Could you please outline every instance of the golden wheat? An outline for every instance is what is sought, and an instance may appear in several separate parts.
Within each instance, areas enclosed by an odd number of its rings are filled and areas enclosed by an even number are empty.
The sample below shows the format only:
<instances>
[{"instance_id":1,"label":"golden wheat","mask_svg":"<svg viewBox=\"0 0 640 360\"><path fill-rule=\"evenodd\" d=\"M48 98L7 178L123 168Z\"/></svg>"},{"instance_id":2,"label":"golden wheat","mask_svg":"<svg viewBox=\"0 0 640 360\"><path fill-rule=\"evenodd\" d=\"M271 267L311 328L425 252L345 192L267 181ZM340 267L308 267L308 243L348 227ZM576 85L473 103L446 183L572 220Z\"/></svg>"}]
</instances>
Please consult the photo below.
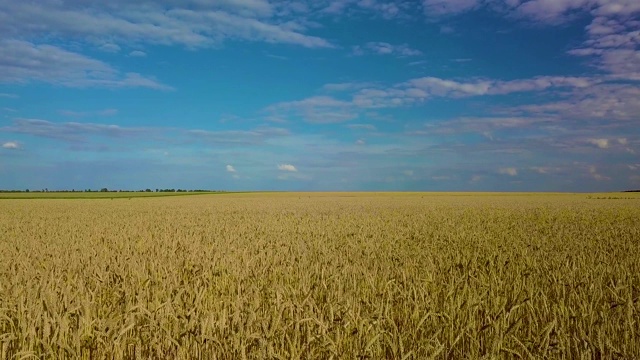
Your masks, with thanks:
<instances>
[{"instance_id":1,"label":"golden wheat","mask_svg":"<svg viewBox=\"0 0 640 360\"><path fill-rule=\"evenodd\" d=\"M624 198L558 194L289 194L239 194L133 199L0 200L0 358L179 359L333 359L640 358L640 197L632 194Z\"/></svg>"}]
</instances>

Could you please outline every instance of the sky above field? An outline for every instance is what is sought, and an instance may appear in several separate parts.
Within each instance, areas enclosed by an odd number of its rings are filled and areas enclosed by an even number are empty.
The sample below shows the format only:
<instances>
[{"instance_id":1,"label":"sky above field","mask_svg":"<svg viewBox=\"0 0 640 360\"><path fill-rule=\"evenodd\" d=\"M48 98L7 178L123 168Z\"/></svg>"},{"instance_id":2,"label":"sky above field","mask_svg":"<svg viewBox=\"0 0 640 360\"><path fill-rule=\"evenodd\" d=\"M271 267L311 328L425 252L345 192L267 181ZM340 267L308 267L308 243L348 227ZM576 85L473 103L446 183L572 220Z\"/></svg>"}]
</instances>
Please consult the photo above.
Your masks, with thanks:
<instances>
[{"instance_id":1,"label":"sky above field","mask_svg":"<svg viewBox=\"0 0 640 360\"><path fill-rule=\"evenodd\" d=\"M0 189L114 189L177 188L235 190L440 190L604 191L640 188L640 0L453 0L393 1L371 0L225 0L147 1L51 0L29 1L0 0Z\"/></svg>"}]
</instances>

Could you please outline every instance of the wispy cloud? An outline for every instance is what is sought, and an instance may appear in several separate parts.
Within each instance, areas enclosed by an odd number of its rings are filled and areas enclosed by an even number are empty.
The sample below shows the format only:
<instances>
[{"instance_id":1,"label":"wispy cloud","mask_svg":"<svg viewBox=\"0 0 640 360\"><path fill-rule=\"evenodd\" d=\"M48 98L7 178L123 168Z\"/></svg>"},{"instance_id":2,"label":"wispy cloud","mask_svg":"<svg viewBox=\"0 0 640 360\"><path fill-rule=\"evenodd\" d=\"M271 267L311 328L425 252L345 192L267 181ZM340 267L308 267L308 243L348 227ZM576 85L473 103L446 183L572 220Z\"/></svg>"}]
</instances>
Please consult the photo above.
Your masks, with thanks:
<instances>
[{"instance_id":1,"label":"wispy cloud","mask_svg":"<svg viewBox=\"0 0 640 360\"><path fill-rule=\"evenodd\" d=\"M572 55L589 57L594 65L609 74L612 78L640 80L640 38L637 34L640 29L640 24L636 21L632 21L640 12L640 2L631 0L532 0L528 1L514 0L499 1L487 0L423 0L423 7L427 16L436 19L446 15L452 15L483 8L492 10L511 18L525 19L532 22L545 25L556 25L565 23L585 15L591 15L592 23L585 28L587 40L579 47L568 51Z\"/></svg>"},{"instance_id":2,"label":"wispy cloud","mask_svg":"<svg viewBox=\"0 0 640 360\"><path fill-rule=\"evenodd\" d=\"M379 14L384 18L389 19L395 18L401 15L407 7L407 2L396 1L392 2L373 0L361 0L357 2L359 6L366 9L371 10Z\"/></svg>"},{"instance_id":3,"label":"wispy cloud","mask_svg":"<svg viewBox=\"0 0 640 360\"><path fill-rule=\"evenodd\" d=\"M129 54L130 57L145 57L148 55L144 52L139 50L133 50L135 51L131 51Z\"/></svg>"},{"instance_id":4,"label":"wispy cloud","mask_svg":"<svg viewBox=\"0 0 640 360\"><path fill-rule=\"evenodd\" d=\"M346 125L349 129L356 130L376 131L377 129L374 125L370 124L350 124Z\"/></svg>"},{"instance_id":5,"label":"wispy cloud","mask_svg":"<svg viewBox=\"0 0 640 360\"><path fill-rule=\"evenodd\" d=\"M430 17L440 16L444 15L455 14L467 11L474 9L478 7L482 4L483 0L423 0L422 4L424 8L425 14Z\"/></svg>"},{"instance_id":6,"label":"wispy cloud","mask_svg":"<svg viewBox=\"0 0 640 360\"><path fill-rule=\"evenodd\" d=\"M343 92L359 90L364 88L371 87L373 83L361 82L347 82L343 83L332 83L326 84L322 86L322 90L330 92Z\"/></svg>"},{"instance_id":7,"label":"wispy cloud","mask_svg":"<svg viewBox=\"0 0 640 360\"><path fill-rule=\"evenodd\" d=\"M277 103L266 108L265 110L280 117L296 117L301 118L305 121L312 123L336 123L348 121L357 117L357 114L351 109L352 105L350 102L336 99L328 96L315 96L306 99L295 101Z\"/></svg>"},{"instance_id":8,"label":"wispy cloud","mask_svg":"<svg viewBox=\"0 0 640 360\"><path fill-rule=\"evenodd\" d=\"M635 119L640 111L640 104L637 100L640 96L640 88L630 84L618 84L602 83L595 86L583 88L574 88L570 94L566 95L564 99L540 104L530 105L524 105L512 108L513 111L527 114L531 114L539 116L543 114L548 115L553 115L565 119L593 119L613 121L631 121Z\"/></svg>"},{"instance_id":9,"label":"wispy cloud","mask_svg":"<svg viewBox=\"0 0 640 360\"><path fill-rule=\"evenodd\" d=\"M143 128L126 128L115 125L110 125L90 123L67 122L63 123L57 123L45 120L37 119L15 119L11 125L0 128L1 132L16 133L40 137L49 138L73 142L81 142L86 141L92 136L100 136L116 138L144 134L148 134L151 130Z\"/></svg>"},{"instance_id":10,"label":"wispy cloud","mask_svg":"<svg viewBox=\"0 0 640 360\"><path fill-rule=\"evenodd\" d=\"M330 0L327 5L322 8L321 12L338 16L341 15L351 15L360 13L364 13L368 16L374 15L374 16L389 20L389 19L406 18L415 6L412 1L393 1L393 2L377 0Z\"/></svg>"},{"instance_id":11,"label":"wispy cloud","mask_svg":"<svg viewBox=\"0 0 640 360\"><path fill-rule=\"evenodd\" d=\"M116 44L111 43L107 43L102 45L98 48L102 51L110 53L116 53L120 51L121 49L121 47Z\"/></svg>"},{"instance_id":12,"label":"wispy cloud","mask_svg":"<svg viewBox=\"0 0 640 360\"><path fill-rule=\"evenodd\" d=\"M481 134L491 139L494 132L500 132L510 130L514 130L525 129L534 127L540 131L547 130L553 130L555 125L553 119L548 117L460 117L457 118L434 122L434 121L426 123L424 127L420 129L408 131L409 135L451 135L469 133L474 133Z\"/></svg>"},{"instance_id":13,"label":"wispy cloud","mask_svg":"<svg viewBox=\"0 0 640 360\"><path fill-rule=\"evenodd\" d=\"M500 168L498 171L500 174L512 176L517 176L518 174L518 169L513 167L507 167L505 168Z\"/></svg>"},{"instance_id":14,"label":"wispy cloud","mask_svg":"<svg viewBox=\"0 0 640 360\"><path fill-rule=\"evenodd\" d=\"M588 171L592 178L598 181L606 181L611 180L611 178L600 173L595 165L592 165L591 167L590 165Z\"/></svg>"},{"instance_id":15,"label":"wispy cloud","mask_svg":"<svg viewBox=\"0 0 640 360\"><path fill-rule=\"evenodd\" d=\"M536 78L505 81L488 79L469 81L459 81L430 77L426 77L413 79L404 84L408 91L414 90L414 94L418 97L439 96L462 97L488 95L501 95L522 92L540 91L552 88L580 88L589 87L594 81L588 78L552 76L541 76Z\"/></svg>"},{"instance_id":16,"label":"wispy cloud","mask_svg":"<svg viewBox=\"0 0 640 360\"><path fill-rule=\"evenodd\" d=\"M552 89L564 89L587 88L593 84L594 80L588 78L572 77L558 77L542 76L529 79L523 79L506 81L490 79L483 79L467 81L459 81L434 77L425 77L413 79L384 88L376 88L362 89L353 96L354 105L365 108L379 108L405 106L417 104L429 99L440 97L459 98L504 95L523 92L537 92Z\"/></svg>"},{"instance_id":17,"label":"wispy cloud","mask_svg":"<svg viewBox=\"0 0 640 360\"><path fill-rule=\"evenodd\" d=\"M82 111L64 110L60 110L59 113L64 116L80 118L85 117L98 116L103 117L114 116L118 114L118 109L109 108L101 110L93 111Z\"/></svg>"},{"instance_id":18,"label":"wispy cloud","mask_svg":"<svg viewBox=\"0 0 640 360\"><path fill-rule=\"evenodd\" d=\"M213 145L218 144L228 144L243 145L260 144L265 142L270 139L278 138L282 137L289 136L290 132L286 129L281 128L263 127L252 130L222 130L218 131L204 130L186 130L185 133L189 138Z\"/></svg>"},{"instance_id":19,"label":"wispy cloud","mask_svg":"<svg viewBox=\"0 0 640 360\"><path fill-rule=\"evenodd\" d=\"M594 66L608 74L611 78L627 80L640 80L640 38L638 34L640 30L640 24L636 21L629 21L628 17L634 14L640 14L640 6L635 1L633 6L629 2L619 1L600 6L593 11L595 15L590 25L586 27L587 40L580 47L570 50L569 54L588 58ZM613 8L621 11L613 11Z\"/></svg>"},{"instance_id":20,"label":"wispy cloud","mask_svg":"<svg viewBox=\"0 0 640 360\"><path fill-rule=\"evenodd\" d=\"M51 33L68 37L82 38L90 42L102 42L109 41L108 49L115 50L115 46L132 43L146 43L172 45L176 44L191 47L200 47L218 44L228 38L275 43L283 43L299 45L307 47L332 47L328 41L318 37L303 34L304 26L287 21L279 22L274 16L274 7L267 1L257 0L208 2L202 1L189 1L187 5L168 0L131 2L117 0L109 3L95 2L86 3L45 1L36 3L14 2L4 2L0 4L0 11L13 16L3 18L0 31L8 36L19 34L23 37L34 36Z\"/></svg>"},{"instance_id":21,"label":"wispy cloud","mask_svg":"<svg viewBox=\"0 0 640 360\"><path fill-rule=\"evenodd\" d=\"M172 88L151 78L135 73L122 73L104 62L51 45L36 45L27 41L13 40L0 40L0 82L9 83L22 83L37 81L77 88L92 87L121 88L130 87L142 87L161 90L168 90Z\"/></svg>"},{"instance_id":22,"label":"wispy cloud","mask_svg":"<svg viewBox=\"0 0 640 360\"><path fill-rule=\"evenodd\" d=\"M390 55L400 57L418 56L423 54L421 51L414 49L410 47L406 44L402 44L396 45L384 42L369 42L364 45L360 46L360 45L352 47L352 53L357 56L364 55L370 53L381 55Z\"/></svg>"},{"instance_id":23,"label":"wispy cloud","mask_svg":"<svg viewBox=\"0 0 640 360\"><path fill-rule=\"evenodd\" d=\"M546 166L534 166L529 168L531 169L530 170L540 174L549 174L553 169L553 168Z\"/></svg>"},{"instance_id":24,"label":"wispy cloud","mask_svg":"<svg viewBox=\"0 0 640 360\"><path fill-rule=\"evenodd\" d=\"M66 122L62 123L39 119L28 119L20 118L12 120L12 124L0 128L0 132L29 135L38 137L54 139L70 143L77 147L79 143L90 143L94 137L117 139L137 138L146 140L161 141L172 143L179 142L185 144L200 143L206 147L224 144L228 146L253 146L266 143L271 140L286 138L292 134L286 129L261 126L251 130L223 130L217 131L194 129L155 127L130 127L108 124L80 122Z\"/></svg>"},{"instance_id":25,"label":"wispy cloud","mask_svg":"<svg viewBox=\"0 0 640 360\"><path fill-rule=\"evenodd\" d=\"M278 103L270 106L264 110L279 118L288 117L299 117L310 123L332 123L345 122L359 117L363 110L413 106L437 97L459 98L506 95L514 93L527 92L536 92L553 89L585 89L597 84L596 80L580 77L541 76L529 79L523 79L506 81L491 79L483 79L467 81L459 81L434 77L426 77L411 79L407 81L387 86L381 86L359 89L349 83L344 84L327 84L329 89L338 89L345 92L351 91L351 99L347 100L329 96L313 96L301 100Z\"/></svg>"}]
</instances>

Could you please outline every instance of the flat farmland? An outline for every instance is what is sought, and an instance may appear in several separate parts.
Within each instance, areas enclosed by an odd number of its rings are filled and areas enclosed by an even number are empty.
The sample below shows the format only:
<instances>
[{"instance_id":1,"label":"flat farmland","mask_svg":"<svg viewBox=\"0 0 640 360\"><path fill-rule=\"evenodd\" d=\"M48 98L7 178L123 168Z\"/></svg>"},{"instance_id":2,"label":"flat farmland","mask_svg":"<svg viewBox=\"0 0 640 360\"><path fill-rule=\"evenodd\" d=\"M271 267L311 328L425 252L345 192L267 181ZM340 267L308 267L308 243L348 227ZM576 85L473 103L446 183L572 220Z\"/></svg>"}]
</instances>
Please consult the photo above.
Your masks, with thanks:
<instances>
[{"instance_id":1,"label":"flat farmland","mask_svg":"<svg viewBox=\"0 0 640 360\"><path fill-rule=\"evenodd\" d=\"M640 193L593 194L463 193L249 193L188 196L102 199L0 199L0 359L51 358L120 359L347 359L640 358Z\"/></svg>"}]
</instances>

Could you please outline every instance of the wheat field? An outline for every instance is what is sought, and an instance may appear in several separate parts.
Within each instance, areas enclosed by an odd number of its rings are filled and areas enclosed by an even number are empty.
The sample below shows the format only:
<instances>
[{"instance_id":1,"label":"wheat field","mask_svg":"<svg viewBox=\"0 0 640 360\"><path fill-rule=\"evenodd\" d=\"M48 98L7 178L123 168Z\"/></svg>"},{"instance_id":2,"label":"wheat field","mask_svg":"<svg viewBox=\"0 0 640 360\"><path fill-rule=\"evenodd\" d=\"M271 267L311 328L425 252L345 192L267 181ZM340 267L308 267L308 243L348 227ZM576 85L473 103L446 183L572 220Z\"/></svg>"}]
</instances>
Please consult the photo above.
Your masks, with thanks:
<instances>
[{"instance_id":1,"label":"wheat field","mask_svg":"<svg viewBox=\"0 0 640 360\"><path fill-rule=\"evenodd\" d=\"M431 359L617 359L640 359L640 194L580 194L282 193L271 194L249 193L179 197L119 199L0 199L0 359Z\"/></svg>"}]
</instances>

